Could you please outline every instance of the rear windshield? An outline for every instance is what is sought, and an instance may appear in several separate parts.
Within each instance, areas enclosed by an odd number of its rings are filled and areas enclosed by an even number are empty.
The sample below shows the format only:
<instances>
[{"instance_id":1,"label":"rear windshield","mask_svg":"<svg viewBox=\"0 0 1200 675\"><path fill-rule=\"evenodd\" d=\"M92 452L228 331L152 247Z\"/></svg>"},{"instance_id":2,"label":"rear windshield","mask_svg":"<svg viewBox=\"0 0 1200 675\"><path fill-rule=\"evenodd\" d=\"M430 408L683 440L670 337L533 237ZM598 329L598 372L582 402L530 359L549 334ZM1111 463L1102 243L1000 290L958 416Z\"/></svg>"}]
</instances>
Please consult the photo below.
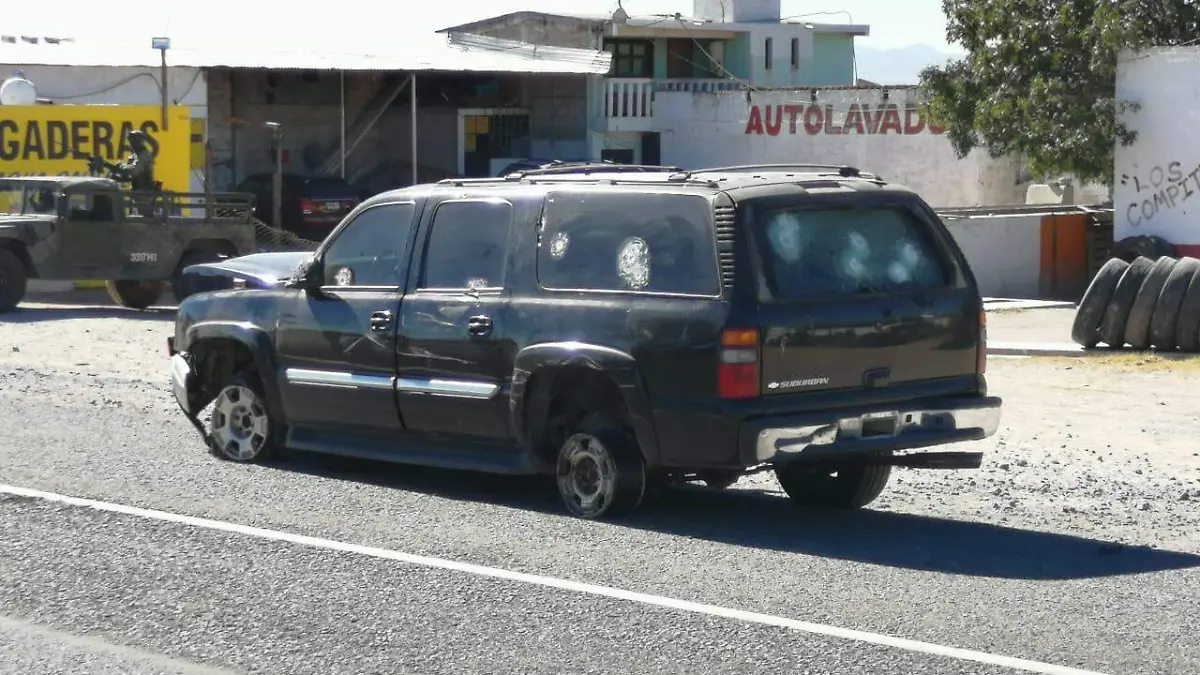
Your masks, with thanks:
<instances>
[{"instance_id":1,"label":"rear windshield","mask_svg":"<svg viewBox=\"0 0 1200 675\"><path fill-rule=\"evenodd\" d=\"M682 294L712 297L721 294L711 203L702 196L672 194L603 194L556 193L547 199L539 242L537 274L540 285L548 289L640 292Z\"/></svg>"},{"instance_id":2,"label":"rear windshield","mask_svg":"<svg viewBox=\"0 0 1200 675\"><path fill-rule=\"evenodd\" d=\"M947 267L925 224L905 210L898 208L834 208L830 209L786 209L768 212L756 224L756 236L766 282L774 299L785 300L873 293L916 291L944 286L948 281Z\"/></svg>"}]
</instances>

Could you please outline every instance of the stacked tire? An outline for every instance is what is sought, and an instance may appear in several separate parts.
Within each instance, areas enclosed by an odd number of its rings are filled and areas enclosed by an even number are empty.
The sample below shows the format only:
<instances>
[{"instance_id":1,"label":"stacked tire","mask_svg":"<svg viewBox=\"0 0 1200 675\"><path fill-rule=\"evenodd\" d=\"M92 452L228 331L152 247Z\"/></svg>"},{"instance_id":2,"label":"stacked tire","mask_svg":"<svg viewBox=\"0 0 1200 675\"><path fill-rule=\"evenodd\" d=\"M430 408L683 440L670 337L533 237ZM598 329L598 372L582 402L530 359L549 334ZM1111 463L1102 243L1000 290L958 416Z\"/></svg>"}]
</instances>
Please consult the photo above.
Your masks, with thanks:
<instances>
[{"instance_id":1,"label":"stacked tire","mask_svg":"<svg viewBox=\"0 0 1200 675\"><path fill-rule=\"evenodd\" d=\"M1131 348L1141 350L1200 352L1200 259L1189 257L1176 258L1169 255L1161 255L1154 258L1138 254L1130 260L1114 256L1102 267L1090 283L1079 304L1072 329L1072 340L1087 349L1103 344L1111 349Z\"/></svg>"}]
</instances>

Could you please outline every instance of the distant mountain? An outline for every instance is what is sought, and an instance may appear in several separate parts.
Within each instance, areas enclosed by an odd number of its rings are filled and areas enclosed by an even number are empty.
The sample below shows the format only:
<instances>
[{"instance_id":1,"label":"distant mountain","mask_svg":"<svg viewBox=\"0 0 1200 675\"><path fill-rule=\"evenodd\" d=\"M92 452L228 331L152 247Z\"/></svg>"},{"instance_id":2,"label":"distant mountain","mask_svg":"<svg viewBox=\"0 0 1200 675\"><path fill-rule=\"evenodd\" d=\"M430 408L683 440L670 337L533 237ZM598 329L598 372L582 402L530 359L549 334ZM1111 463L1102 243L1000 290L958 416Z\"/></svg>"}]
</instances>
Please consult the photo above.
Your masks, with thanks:
<instances>
[{"instance_id":1,"label":"distant mountain","mask_svg":"<svg viewBox=\"0 0 1200 675\"><path fill-rule=\"evenodd\" d=\"M879 49L858 45L856 55L859 78L885 85L918 85L920 72L929 65L942 65L948 60L959 57L961 53L943 52L926 45L913 45L905 47L892 49Z\"/></svg>"}]
</instances>

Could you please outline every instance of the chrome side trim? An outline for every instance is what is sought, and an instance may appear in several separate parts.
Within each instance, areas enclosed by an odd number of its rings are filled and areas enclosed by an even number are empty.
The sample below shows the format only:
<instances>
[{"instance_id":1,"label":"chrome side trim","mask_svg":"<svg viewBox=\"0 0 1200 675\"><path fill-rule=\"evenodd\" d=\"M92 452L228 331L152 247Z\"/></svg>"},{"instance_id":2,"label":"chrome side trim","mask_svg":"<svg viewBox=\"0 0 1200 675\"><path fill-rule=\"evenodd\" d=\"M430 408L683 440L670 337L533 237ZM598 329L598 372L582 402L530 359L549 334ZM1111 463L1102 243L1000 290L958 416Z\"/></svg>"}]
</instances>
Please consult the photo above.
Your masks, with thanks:
<instances>
[{"instance_id":1,"label":"chrome side trim","mask_svg":"<svg viewBox=\"0 0 1200 675\"><path fill-rule=\"evenodd\" d=\"M496 395L500 388L498 384L476 381L434 378L395 377L361 374L348 372L293 368L287 368L284 372L287 383L295 385L350 389L396 389L401 393L446 396L486 400Z\"/></svg>"},{"instance_id":2,"label":"chrome side trim","mask_svg":"<svg viewBox=\"0 0 1200 675\"><path fill-rule=\"evenodd\" d=\"M486 382L431 378L399 377L397 381L397 388L400 393L413 394L425 394L476 399L490 399L501 389L497 384Z\"/></svg>"},{"instance_id":3,"label":"chrome side trim","mask_svg":"<svg viewBox=\"0 0 1200 675\"><path fill-rule=\"evenodd\" d=\"M867 437L899 437L909 430L932 431L948 431L970 429L980 429L985 436L992 436L998 429L1001 417L1001 407L987 407L876 412L833 420L823 424L799 427L765 429L759 432L756 441L756 459L761 462L802 454L808 447L831 445L841 440L855 440Z\"/></svg>"},{"instance_id":4,"label":"chrome side trim","mask_svg":"<svg viewBox=\"0 0 1200 675\"><path fill-rule=\"evenodd\" d=\"M391 376L366 375L347 372L330 371L294 368L289 368L284 371L287 382L296 385L351 389L359 388L374 389L391 389L395 386L396 378Z\"/></svg>"}]
</instances>

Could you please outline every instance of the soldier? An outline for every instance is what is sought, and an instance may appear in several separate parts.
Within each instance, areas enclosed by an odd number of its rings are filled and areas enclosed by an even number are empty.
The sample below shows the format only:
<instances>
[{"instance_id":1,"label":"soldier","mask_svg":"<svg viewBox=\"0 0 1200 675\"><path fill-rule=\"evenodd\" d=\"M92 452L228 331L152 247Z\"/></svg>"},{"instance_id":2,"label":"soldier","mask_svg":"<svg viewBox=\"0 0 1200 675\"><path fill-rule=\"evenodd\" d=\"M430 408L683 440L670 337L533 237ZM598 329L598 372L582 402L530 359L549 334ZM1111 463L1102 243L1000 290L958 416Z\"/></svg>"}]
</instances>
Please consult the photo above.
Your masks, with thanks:
<instances>
[{"instance_id":1,"label":"soldier","mask_svg":"<svg viewBox=\"0 0 1200 675\"><path fill-rule=\"evenodd\" d=\"M131 189L135 191L152 191L156 190L154 175L154 156L147 144L147 137L144 131L134 130L128 133L128 139L133 152L124 163L118 165L119 170L131 184Z\"/></svg>"},{"instance_id":2,"label":"soldier","mask_svg":"<svg viewBox=\"0 0 1200 675\"><path fill-rule=\"evenodd\" d=\"M148 146L148 136L142 130L133 130L128 133L127 138L133 151L123 163L115 164L110 163L97 156L93 156L88 160L90 172L98 173L103 168L109 169L116 180L130 183L131 190L136 193L157 192L158 188L154 176L154 154ZM155 197L133 196L133 212L140 215L150 215Z\"/></svg>"}]
</instances>

